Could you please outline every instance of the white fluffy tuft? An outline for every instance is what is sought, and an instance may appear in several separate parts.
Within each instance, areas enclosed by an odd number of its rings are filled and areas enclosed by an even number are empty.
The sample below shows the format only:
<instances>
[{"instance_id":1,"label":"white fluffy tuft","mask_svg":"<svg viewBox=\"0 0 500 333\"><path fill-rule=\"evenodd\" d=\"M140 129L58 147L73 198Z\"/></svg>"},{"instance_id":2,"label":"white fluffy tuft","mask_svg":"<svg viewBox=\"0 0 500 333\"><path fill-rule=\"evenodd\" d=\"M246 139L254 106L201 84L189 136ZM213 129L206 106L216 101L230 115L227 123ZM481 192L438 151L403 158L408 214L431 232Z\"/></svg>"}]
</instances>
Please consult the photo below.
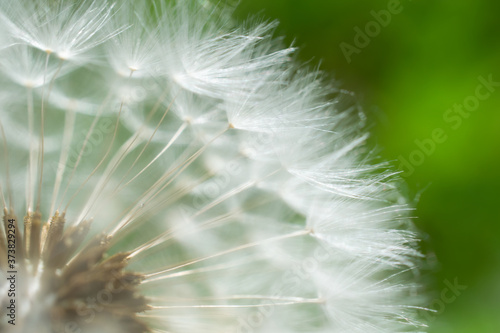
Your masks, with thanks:
<instances>
[{"instance_id":1,"label":"white fluffy tuft","mask_svg":"<svg viewBox=\"0 0 500 333\"><path fill-rule=\"evenodd\" d=\"M354 103L346 102L346 96L316 70L307 70L292 60L294 48L282 48L281 41L273 37L275 22L238 27L223 8L205 1L179 1L167 6L165 1L121 1L116 4L107 1L23 0L0 3L0 110L6 150L2 149L1 198L5 206L24 216L23 209L39 207L45 225L56 210L66 213L67 229L93 219L92 234L106 233L111 241L111 251L129 251L129 269L144 276L139 289L150 300L151 310L136 315L154 332L254 333L307 332L415 332L423 330L415 312L423 301L417 284L419 255L409 207L398 190L399 178L386 164L373 162L373 151L366 146L365 119ZM38 305L28 302L19 311L19 321L37 320L25 315Z\"/></svg>"}]
</instances>

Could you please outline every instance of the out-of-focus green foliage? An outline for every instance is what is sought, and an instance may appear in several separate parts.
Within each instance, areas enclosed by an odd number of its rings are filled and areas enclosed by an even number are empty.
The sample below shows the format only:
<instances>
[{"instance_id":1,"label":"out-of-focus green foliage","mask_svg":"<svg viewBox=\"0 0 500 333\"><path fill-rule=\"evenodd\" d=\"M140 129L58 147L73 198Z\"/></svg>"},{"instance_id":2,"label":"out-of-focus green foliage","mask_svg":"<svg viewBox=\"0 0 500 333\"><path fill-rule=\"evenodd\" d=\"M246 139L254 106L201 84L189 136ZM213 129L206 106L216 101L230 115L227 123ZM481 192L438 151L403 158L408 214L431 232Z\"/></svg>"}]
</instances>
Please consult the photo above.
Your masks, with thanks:
<instances>
[{"instance_id":1,"label":"out-of-focus green foliage","mask_svg":"<svg viewBox=\"0 0 500 333\"><path fill-rule=\"evenodd\" d=\"M413 161L412 172L406 172L409 193L417 198L416 222L426 238L422 245L430 257L436 256L439 265L431 273L434 279L435 299L431 304L439 313L429 315L430 333L500 333L500 85L476 106L461 114L447 110L465 101L472 102L481 77L500 83L500 2L491 0L473 1L400 0L398 8L395 0L242 0L236 14L242 19L250 13L266 19L278 19L281 23L277 33L287 36L287 43L293 42L301 48L299 57L314 66L321 62L321 68L343 82L343 87L357 93L366 109L375 121L373 140L384 150L380 154L398 166L404 160ZM355 47L356 26L365 31L367 23L372 30L369 44L358 49L348 62L341 48L343 42ZM377 13L390 7L398 14L391 14L390 22L377 31L372 10ZM450 291L446 281L467 286L457 297ZM437 128L442 130L438 142L432 135ZM416 141L426 145L422 149ZM402 165L403 172L409 167Z\"/></svg>"}]
</instances>

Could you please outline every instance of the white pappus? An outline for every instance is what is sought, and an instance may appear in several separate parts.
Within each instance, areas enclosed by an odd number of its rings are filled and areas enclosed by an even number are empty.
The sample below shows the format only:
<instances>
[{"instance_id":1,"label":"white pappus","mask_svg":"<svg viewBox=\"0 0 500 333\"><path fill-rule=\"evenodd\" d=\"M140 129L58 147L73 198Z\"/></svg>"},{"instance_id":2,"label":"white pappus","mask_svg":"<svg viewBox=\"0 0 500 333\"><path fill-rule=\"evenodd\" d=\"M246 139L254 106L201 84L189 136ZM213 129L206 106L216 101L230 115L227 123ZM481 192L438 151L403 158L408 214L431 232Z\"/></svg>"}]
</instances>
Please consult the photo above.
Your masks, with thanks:
<instances>
[{"instance_id":1,"label":"white pappus","mask_svg":"<svg viewBox=\"0 0 500 333\"><path fill-rule=\"evenodd\" d=\"M373 163L374 152L367 147L363 117L354 103L346 102L345 94L318 71L305 68L294 60L294 51L272 35L276 24L249 22L238 27L225 6L204 1L140 1L0 0L0 101L1 167L0 198L5 212L0 230L0 328L2 332L172 332L228 333L291 332L331 333L342 332L417 332L425 330L416 313L424 301L417 283L419 257L410 209L398 189L398 176L384 163Z\"/></svg>"}]
</instances>

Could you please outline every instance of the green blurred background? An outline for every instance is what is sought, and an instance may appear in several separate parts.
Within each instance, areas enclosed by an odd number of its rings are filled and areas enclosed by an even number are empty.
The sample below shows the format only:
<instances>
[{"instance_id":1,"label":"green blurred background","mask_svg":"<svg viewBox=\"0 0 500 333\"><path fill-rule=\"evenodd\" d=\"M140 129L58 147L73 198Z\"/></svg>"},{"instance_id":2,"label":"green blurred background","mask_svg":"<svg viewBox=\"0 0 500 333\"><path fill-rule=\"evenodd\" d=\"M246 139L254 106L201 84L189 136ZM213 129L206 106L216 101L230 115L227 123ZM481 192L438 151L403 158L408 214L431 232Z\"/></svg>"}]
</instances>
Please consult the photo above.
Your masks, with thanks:
<instances>
[{"instance_id":1,"label":"green blurred background","mask_svg":"<svg viewBox=\"0 0 500 333\"><path fill-rule=\"evenodd\" d=\"M373 141L383 149L381 155L398 166L402 160L411 161L413 172L408 172L409 166L403 167L409 195L416 200L416 223L424 233L423 247L432 263L435 257L438 263L429 275L433 278L434 301L429 305L439 312L428 316L429 333L463 333L500 332L500 176L500 86L477 105L470 104L471 111L460 114L448 110L456 104L473 103L480 76L500 83L500 2L491 0L475 1L401 0L398 7L395 0L241 0L236 15L242 20L250 14L281 21L277 34L286 36L286 42L300 47L299 58L314 66L321 62L321 68L343 83L343 88L356 92L364 108L374 120ZM390 23L378 31L372 22L370 42L351 54L349 63L340 46L343 42L355 47L355 26L364 31L367 24L375 20L372 11L378 12L393 8ZM447 289L447 281L467 287L456 296ZM435 129L442 129L446 138L430 144ZM421 149L416 142L428 144Z\"/></svg>"}]
</instances>

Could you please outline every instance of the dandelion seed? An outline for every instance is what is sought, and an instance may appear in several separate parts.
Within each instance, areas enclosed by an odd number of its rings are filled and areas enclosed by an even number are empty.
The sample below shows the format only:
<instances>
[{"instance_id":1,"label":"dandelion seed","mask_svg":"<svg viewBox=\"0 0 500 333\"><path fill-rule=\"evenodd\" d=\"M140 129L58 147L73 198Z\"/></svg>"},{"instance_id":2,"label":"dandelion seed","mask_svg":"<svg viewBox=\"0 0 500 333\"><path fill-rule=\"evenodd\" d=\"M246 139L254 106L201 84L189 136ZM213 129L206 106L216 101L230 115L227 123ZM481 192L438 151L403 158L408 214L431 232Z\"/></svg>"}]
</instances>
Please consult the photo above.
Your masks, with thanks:
<instances>
[{"instance_id":1,"label":"dandelion seed","mask_svg":"<svg viewBox=\"0 0 500 333\"><path fill-rule=\"evenodd\" d=\"M0 229L0 328L2 332L215 332L414 332L423 330L415 313L422 301L416 283L418 254L410 220L411 210L397 190L397 175L384 164L372 164L362 123L367 119L354 107L342 102L346 92L329 85L318 71L308 71L291 60L294 48L285 48L273 36L274 23L237 28L225 9L209 2L181 1L169 5L154 1L113 3L93 1L40 0L36 1L0 2L0 113L3 225Z\"/></svg>"}]
</instances>

